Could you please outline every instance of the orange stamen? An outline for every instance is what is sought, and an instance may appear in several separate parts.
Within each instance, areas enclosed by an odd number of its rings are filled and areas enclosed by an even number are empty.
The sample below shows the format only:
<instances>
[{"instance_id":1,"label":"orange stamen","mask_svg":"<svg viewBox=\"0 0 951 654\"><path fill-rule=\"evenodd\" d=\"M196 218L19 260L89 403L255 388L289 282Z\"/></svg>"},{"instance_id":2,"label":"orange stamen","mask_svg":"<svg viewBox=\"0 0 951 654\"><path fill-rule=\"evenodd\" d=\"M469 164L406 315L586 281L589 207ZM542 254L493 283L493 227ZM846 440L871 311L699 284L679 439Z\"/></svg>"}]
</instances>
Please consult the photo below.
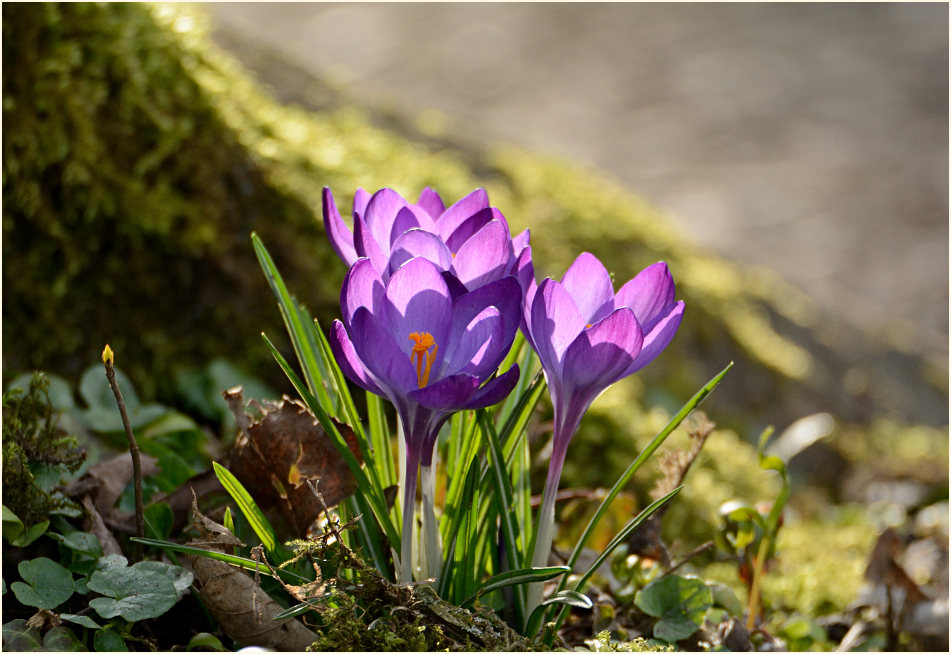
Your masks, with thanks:
<instances>
[{"instance_id":1,"label":"orange stamen","mask_svg":"<svg viewBox=\"0 0 951 654\"><path fill-rule=\"evenodd\" d=\"M415 332L409 335L408 340L414 341L412 352L410 356L411 361L415 363L419 388L423 388L427 385L432 366L438 351L438 346L431 334L424 332Z\"/></svg>"}]
</instances>

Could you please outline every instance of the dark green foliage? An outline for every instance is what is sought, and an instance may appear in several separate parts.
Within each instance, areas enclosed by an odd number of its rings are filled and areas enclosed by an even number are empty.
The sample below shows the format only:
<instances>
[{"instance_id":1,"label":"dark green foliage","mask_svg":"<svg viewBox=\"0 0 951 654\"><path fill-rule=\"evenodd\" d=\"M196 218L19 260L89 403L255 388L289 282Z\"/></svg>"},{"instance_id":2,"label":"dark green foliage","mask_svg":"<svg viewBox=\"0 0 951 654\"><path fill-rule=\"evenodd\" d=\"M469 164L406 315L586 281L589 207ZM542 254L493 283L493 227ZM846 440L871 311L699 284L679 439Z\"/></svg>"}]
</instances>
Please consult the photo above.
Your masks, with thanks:
<instances>
[{"instance_id":1,"label":"dark green foliage","mask_svg":"<svg viewBox=\"0 0 951 654\"><path fill-rule=\"evenodd\" d=\"M431 184L449 201L483 185L517 230L530 226L538 275L560 275L580 250L597 253L620 284L652 261L667 259L688 308L687 319L662 360L637 375L670 395L644 398L649 405L673 406L731 359L741 371L719 392L725 427L791 422L819 403L848 421L869 419L865 407L906 408L941 425L946 421L946 392L914 377L905 396L871 387L856 399L841 378L851 368L878 365L847 331L843 338L821 320L811 301L774 279L750 273L694 249L666 225L665 217L597 173L507 147L464 152L449 140L421 139L406 122L387 120L385 130L323 85L316 113L277 104L229 57L212 47L194 8L127 4L10 4L4 4L3 147L4 362L8 369L46 369L75 378L109 342L117 352L118 364L138 381L144 397L170 396L178 367L200 368L222 354L281 389L288 388L258 335L283 333L264 281L257 272L247 236L255 229L269 248L291 289L325 325L335 313L343 267L334 257L319 224L320 188L330 185L345 212L358 185L373 191L387 184L412 197ZM916 360L899 357L905 370L918 369ZM285 79L272 69L265 79Z\"/></svg>"},{"instance_id":2,"label":"dark green foliage","mask_svg":"<svg viewBox=\"0 0 951 654\"><path fill-rule=\"evenodd\" d=\"M222 124L199 87L184 70L181 48L170 31L157 29L147 7L136 4L63 3L3 5L3 283L4 363L11 368L45 368L75 376L108 341L148 396L170 384L169 366L187 363L200 351L232 352L253 340L268 322L241 320L259 310L251 300L264 286L255 270L246 235L253 229L284 233L275 243L295 243L298 229L313 234L309 209L266 185L231 131ZM284 267L295 273L293 262L310 258L297 255ZM274 227L255 226L261 217Z\"/></svg>"},{"instance_id":3,"label":"dark green foliage","mask_svg":"<svg viewBox=\"0 0 951 654\"><path fill-rule=\"evenodd\" d=\"M3 395L3 501L28 527L46 519L51 511L69 505L69 501L54 489L44 488L36 484L36 473L40 467L58 467L74 473L84 461L85 454L77 449L76 439L58 434L54 415L47 391L49 382L45 375L38 373L32 377L27 393L15 388Z\"/></svg>"}]
</instances>

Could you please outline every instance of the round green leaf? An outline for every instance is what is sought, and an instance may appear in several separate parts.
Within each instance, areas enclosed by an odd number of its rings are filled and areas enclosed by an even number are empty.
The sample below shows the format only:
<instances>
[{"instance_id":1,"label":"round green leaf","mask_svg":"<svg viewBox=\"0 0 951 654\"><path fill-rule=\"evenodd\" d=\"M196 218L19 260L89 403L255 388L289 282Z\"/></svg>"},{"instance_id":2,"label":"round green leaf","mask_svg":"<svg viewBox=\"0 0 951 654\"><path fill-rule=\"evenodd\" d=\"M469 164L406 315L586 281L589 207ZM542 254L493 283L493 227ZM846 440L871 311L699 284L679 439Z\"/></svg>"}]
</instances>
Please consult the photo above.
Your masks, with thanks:
<instances>
[{"instance_id":1,"label":"round green leaf","mask_svg":"<svg viewBox=\"0 0 951 654\"><path fill-rule=\"evenodd\" d=\"M744 608L743 604L737 597L733 589L726 585L721 583L712 582L707 584L711 590L714 605L719 606L727 610L730 615L738 617L742 615Z\"/></svg>"},{"instance_id":2,"label":"round green leaf","mask_svg":"<svg viewBox=\"0 0 951 654\"><path fill-rule=\"evenodd\" d=\"M158 561L143 561L132 566L133 569L138 570L152 572L163 575L171 581L180 599L182 594L191 584L193 580L193 573L180 566L172 565Z\"/></svg>"},{"instance_id":3,"label":"round green leaf","mask_svg":"<svg viewBox=\"0 0 951 654\"><path fill-rule=\"evenodd\" d=\"M96 568L99 570L105 570L111 568L125 568L128 564L128 560L123 556L119 554L109 554L111 555L106 555L100 558Z\"/></svg>"},{"instance_id":4,"label":"round green leaf","mask_svg":"<svg viewBox=\"0 0 951 654\"><path fill-rule=\"evenodd\" d=\"M673 643L688 637L699 629L699 625L685 617L661 618L655 625L653 631L653 637Z\"/></svg>"},{"instance_id":5,"label":"round green leaf","mask_svg":"<svg viewBox=\"0 0 951 654\"><path fill-rule=\"evenodd\" d=\"M42 634L38 629L28 626L26 619L17 619L2 625L2 641L3 649L7 651L36 651L40 649L42 645Z\"/></svg>"},{"instance_id":6,"label":"round green leaf","mask_svg":"<svg viewBox=\"0 0 951 654\"><path fill-rule=\"evenodd\" d=\"M179 594L172 580L163 573L134 567L128 568L110 568L94 572L88 583L88 589L105 596L90 600L89 605L102 617L108 619L118 616L132 622L156 617L163 614L179 600Z\"/></svg>"},{"instance_id":7,"label":"round green leaf","mask_svg":"<svg viewBox=\"0 0 951 654\"><path fill-rule=\"evenodd\" d=\"M144 514L145 525L148 537L163 540L169 538L174 522L174 512L168 503L164 502L156 502L145 507Z\"/></svg>"},{"instance_id":8,"label":"round green leaf","mask_svg":"<svg viewBox=\"0 0 951 654\"><path fill-rule=\"evenodd\" d=\"M109 408L118 413L115 396L110 386L103 367L99 365L93 365L84 372L79 383L79 393L89 408ZM139 400L130 381L120 370L116 369L116 381L122 394L127 411L131 414L139 405Z\"/></svg>"},{"instance_id":9,"label":"round green leaf","mask_svg":"<svg viewBox=\"0 0 951 654\"><path fill-rule=\"evenodd\" d=\"M11 584L11 589L22 604L38 608L51 609L66 601L74 593L74 585L72 575L66 568L46 557L41 557L36 559L21 562L18 566L19 573L24 582L15 582Z\"/></svg>"},{"instance_id":10,"label":"round green leaf","mask_svg":"<svg viewBox=\"0 0 951 654\"><path fill-rule=\"evenodd\" d=\"M88 616L84 615L68 614L64 613L59 616L61 619L78 624L84 627L94 629L99 629L102 627Z\"/></svg>"},{"instance_id":11,"label":"round green leaf","mask_svg":"<svg viewBox=\"0 0 951 654\"><path fill-rule=\"evenodd\" d=\"M91 533L75 531L69 534L63 535L55 533L49 535L67 548L92 557L97 558L102 557L102 551L99 539Z\"/></svg>"},{"instance_id":12,"label":"round green leaf","mask_svg":"<svg viewBox=\"0 0 951 654\"><path fill-rule=\"evenodd\" d=\"M72 389L69 383L64 379L55 375L45 373L49 382L47 391L52 408L56 411L66 410L74 407L75 405L72 395ZM25 394L28 390L34 373L24 373L13 380L7 387L7 391L17 388L21 389Z\"/></svg>"},{"instance_id":13,"label":"round green leaf","mask_svg":"<svg viewBox=\"0 0 951 654\"><path fill-rule=\"evenodd\" d=\"M77 637L68 627L60 625L52 628L46 634L43 639L43 650L60 652L71 651L89 651Z\"/></svg>"},{"instance_id":14,"label":"round green leaf","mask_svg":"<svg viewBox=\"0 0 951 654\"><path fill-rule=\"evenodd\" d=\"M636 594L634 602L640 609L649 615L660 618L685 618L697 625L701 624L706 610L713 604L711 589L700 579L668 575L650 584Z\"/></svg>"},{"instance_id":15,"label":"round green leaf","mask_svg":"<svg viewBox=\"0 0 951 654\"><path fill-rule=\"evenodd\" d=\"M128 651L128 647L122 637L112 629L107 628L96 632L94 639L94 648L96 651L103 652Z\"/></svg>"}]
</instances>

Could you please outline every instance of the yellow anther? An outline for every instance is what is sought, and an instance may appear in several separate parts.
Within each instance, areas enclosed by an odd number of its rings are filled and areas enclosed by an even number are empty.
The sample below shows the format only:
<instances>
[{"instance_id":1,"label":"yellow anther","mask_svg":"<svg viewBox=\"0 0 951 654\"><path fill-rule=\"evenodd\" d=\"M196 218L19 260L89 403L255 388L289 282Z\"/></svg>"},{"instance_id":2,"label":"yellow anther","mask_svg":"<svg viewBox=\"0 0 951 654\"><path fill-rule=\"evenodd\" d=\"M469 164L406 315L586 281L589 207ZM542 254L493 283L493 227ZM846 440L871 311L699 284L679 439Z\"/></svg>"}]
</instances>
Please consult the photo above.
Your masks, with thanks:
<instances>
[{"instance_id":1,"label":"yellow anther","mask_svg":"<svg viewBox=\"0 0 951 654\"><path fill-rule=\"evenodd\" d=\"M409 335L408 339L414 342L413 349L410 356L412 361L416 366L418 385L419 388L424 388L427 384L432 366L439 348L432 335L426 332L416 332Z\"/></svg>"}]
</instances>

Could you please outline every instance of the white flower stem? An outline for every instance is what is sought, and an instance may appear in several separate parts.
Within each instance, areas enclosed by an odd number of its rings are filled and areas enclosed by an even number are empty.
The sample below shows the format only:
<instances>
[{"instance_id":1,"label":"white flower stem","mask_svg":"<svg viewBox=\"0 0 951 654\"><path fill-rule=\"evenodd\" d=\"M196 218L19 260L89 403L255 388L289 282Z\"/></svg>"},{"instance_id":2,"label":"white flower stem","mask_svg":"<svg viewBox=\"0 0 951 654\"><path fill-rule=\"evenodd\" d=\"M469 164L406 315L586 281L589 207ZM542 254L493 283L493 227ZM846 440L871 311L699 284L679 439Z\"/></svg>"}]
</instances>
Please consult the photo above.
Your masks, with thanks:
<instances>
[{"instance_id":1,"label":"white flower stem","mask_svg":"<svg viewBox=\"0 0 951 654\"><path fill-rule=\"evenodd\" d=\"M532 567L538 567L547 566L554 535L554 523L555 503L563 460L563 455L559 458L555 452L550 463L549 471L544 490L542 503L539 511L535 543L532 559ZM544 584L540 581L528 585L525 616L530 616L535 609L541 603Z\"/></svg>"},{"instance_id":2,"label":"white flower stem","mask_svg":"<svg viewBox=\"0 0 951 654\"><path fill-rule=\"evenodd\" d=\"M425 560L420 562L425 566L424 578L436 578L442 573L442 553L434 507L435 481L433 471L433 466L420 465L420 478L422 494L422 546L425 552Z\"/></svg>"},{"instance_id":3,"label":"white flower stem","mask_svg":"<svg viewBox=\"0 0 951 654\"><path fill-rule=\"evenodd\" d=\"M416 458L407 456L404 472L402 488L403 492L402 526L400 559L401 567L400 583L407 584L413 582L413 571L415 566L413 542L415 518L417 477L418 465Z\"/></svg>"}]
</instances>

